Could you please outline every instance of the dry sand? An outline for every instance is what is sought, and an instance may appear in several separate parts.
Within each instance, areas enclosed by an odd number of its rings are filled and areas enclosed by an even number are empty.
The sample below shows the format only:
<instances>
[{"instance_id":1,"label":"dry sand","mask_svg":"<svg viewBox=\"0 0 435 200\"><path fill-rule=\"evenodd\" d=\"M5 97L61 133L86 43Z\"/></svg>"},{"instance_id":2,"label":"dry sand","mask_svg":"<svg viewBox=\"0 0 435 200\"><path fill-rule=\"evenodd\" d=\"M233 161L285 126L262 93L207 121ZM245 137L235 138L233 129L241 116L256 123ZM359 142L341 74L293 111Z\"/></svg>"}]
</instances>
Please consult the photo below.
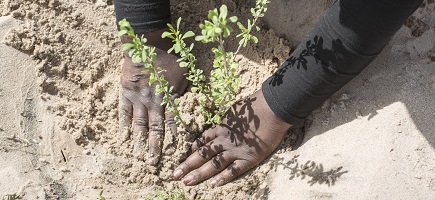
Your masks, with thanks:
<instances>
[{"instance_id":1,"label":"dry sand","mask_svg":"<svg viewBox=\"0 0 435 200\"><path fill-rule=\"evenodd\" d=\"M377 59L360 75L333 96L307 120L305 128L292 130L274 155L264 163L241 178L223 187L211 189L204 183L194 187L186 187L170 179L171 172L182 158L191 141L203 130L202 119L196 115L185 116L189 123L188 132L181 130L179 135L166 134L163 161L159 167L150 167L132 158L132 143L119 144L117 136L117 114L118 80L121 57L114 21L113 2L105 0L57 0L43 1L1 0L0 5L0 192L0 197L15 193L27 199L95 199L102 190L107 199L140 199L159 190L173 191L182 190L189 198L228 199L435 199L435 3L428 1L411 17ZM290 52L292 44L296 44L332 1L323 0L321 6L310 0L305 4L276 0L272 4L267 19L270 23L262 22L263 30L256 34L261 42L242 51L240 72L243 77L240 97L247 96L259 88L262 81L274 71ZM248 11L245 1L241 2L229 0L197 2L192 0L173 0L173 18L180 16L186 21L182 28L198 31L196 24L205 17L208 10L225 3L231 12L240 16L240 20L246 19ZM280 28L270 20L286 5L294 5L289 23ZM208 45L198 45L197 54L202 56L199 64L207 71L211 56ZM184 109L193 113L194 94L187 93L183 100ZM291 151L303 131L306 137L298 149ZM277 31L267 30L267 24ZM292 30L292 34L285 34L284 30ZM308 9L296 9L298 5ZM287 36L287 40L276 35Z\"/></svg>"}]
</instances>

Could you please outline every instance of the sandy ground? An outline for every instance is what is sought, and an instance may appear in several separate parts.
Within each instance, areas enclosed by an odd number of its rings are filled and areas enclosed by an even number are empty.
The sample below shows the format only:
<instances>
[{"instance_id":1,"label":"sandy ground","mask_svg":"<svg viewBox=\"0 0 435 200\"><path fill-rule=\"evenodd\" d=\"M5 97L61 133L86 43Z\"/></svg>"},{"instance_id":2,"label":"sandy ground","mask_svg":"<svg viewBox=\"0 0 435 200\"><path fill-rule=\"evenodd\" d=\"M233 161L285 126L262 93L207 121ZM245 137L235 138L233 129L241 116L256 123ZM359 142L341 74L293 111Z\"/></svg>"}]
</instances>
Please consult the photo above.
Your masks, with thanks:
<instances>
[{"instance_id":1,"label":"sandy ground","mask_svg":"<svg viewBox=\"0 0 435 200\"><path fill-rule=\"evenodd\" d=\"M0 198L15 193L26 199L96 199L101 190L110 199L139 199L160 190L172 191L181 189L189 198L228 199L435 199L435 3L426 3L411 17L377 59L360 75L334 95L308 119L304 130L305 138L298 149L290 151L301 130L295 130L290 133L275 155L240 179L221 188L211 189L204 183L194 187L187 187L170 180L170 174L194 136L202 131L201 119L195 116L190 117L190 133L181 131L179 135L167 134L162 164L156 168L149 167L131 157L132 144L117 144L117 105L119 66L121 59L115 27L112 1L99 0L95 1L36 1L0 1ZM309 0L306 4L277 0L272 3L266 22L275 32L265 29L257 34L262 42L241 52L243 83L240 98L257 90L261 83L286 57L292 45L298 42L332 1L323 0L321 4ZM197 19L204 17L205 11L223 3L227 4L231 12L238 14L243 20L248 9L231 0L205 2L198 6L192 1L174 1L173 8L174 17L182 16L187 22L183 27L195 30ZM274 22L286 19L279 18L282 8L288 4L295 5L285 26L279 26ZM210 53L205 53L201 63L210 62ZM189 92L183 102L189 110ZM197 51L206 52L208 46L199 46ZM298 5L308 9L295 9ZM286 36L288 41L278 37Z\"/></svg>"}]
</instances>

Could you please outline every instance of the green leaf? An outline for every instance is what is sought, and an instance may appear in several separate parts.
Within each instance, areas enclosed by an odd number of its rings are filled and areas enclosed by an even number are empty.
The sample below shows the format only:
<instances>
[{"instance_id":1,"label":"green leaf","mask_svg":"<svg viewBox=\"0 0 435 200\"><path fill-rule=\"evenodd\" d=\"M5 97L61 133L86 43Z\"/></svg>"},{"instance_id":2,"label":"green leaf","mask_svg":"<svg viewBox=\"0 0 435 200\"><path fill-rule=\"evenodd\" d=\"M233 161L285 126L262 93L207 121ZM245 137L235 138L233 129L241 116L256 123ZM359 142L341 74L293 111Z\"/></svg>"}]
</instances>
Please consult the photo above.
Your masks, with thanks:
<instances>
[{"instance_id":1,"label":"green leaf","mask_svg":"<svg viewBox=\"0 0 435 200\"><path fill-rule=\"evenodd\" d=\"M132 57L136 50L135 49L131 49L128 54L130 58L131 57Z\"/></svg>"},{"instance_id":2,"label":"green leaf","mask_svg":"<svg viewBox=\"0 0 435 200\"><path fill-rule=\"evenodd\" d=\"M252 15L255 17L256 16L256 12L254 8L251 8L250 10Z\"/></svg>"},{"instance_id":3,"label":"green leaf","mask_svg":"<svg viewBox=\"0 0 435 200\"><path fill-rule=\"evenodd\" d=\"M242 38L239 42L239 45L242 45L243 44L245 40L243 39Z\"/></svg>"},{"instance_id":4,"label":"green leaf","mask_svg":"<svg viewBox=\"0 0 435 200\"><path fill-rule=\"evenodd\" d=\"M175 51L175 53L179 53L181 51L181 47L179 43L175 43L177 44L173 44L175 45L173 46Z\"/></svg>"},{"instance_id":5,"label":"green leaf","mask_svg":"<svg viewBox=\"0 0 435 200\"><path fill-rule=\"evenodd\" d=\"M170 32L163 32L161 36L162 38L166 38L175 39L172 35L172 33Z\"/></svg>"},{"instance_id":6,"label":"green leaf","mask_svg":"<svg viewBox=\"0 0 435 200\"><path fill-rule=\"evenodd\" d=\"M124 35L128 33L128 30L124 29L124 30L119 31L118 36L119 37Z\"/></svg>"},{"instance_id":7,"label":"green leaf","mask_svg":"<svg viewBox=\"0 0 435 200\"><path fill-rule=\"evenodd\" d=\"M186 32L183 36L182 39L184 39L195 36L195 34L191 31Z\"/></svg>"},{"instance_id":8,"label":"green leaf","mask_svg":"<svg viewBox=\"0 0 435 200\"><path fill-rule=\"evenodd\" d=\"M258 38L255 36L251 36L251 38L250 38L253 43L257 44L258 42Z\"/></svg>"},{"instance_id":9,"label":"green leaf","mask_svg":"<svg viewBox=\"0 0 435 200\"><path fill-rule=\"evenodd\" d=\"M134 47L135 45L131 43L125 43L121 45L121 50L123 51L127 51Z\"/></svg>"},{"instance_id":10,"label":"green leaf","mask_svg":"<svg viewBox=\"0 0 435 200\"><path fill-rule=\"evenodd\" d=\"M162 79L160 80L163 86L166 86L168 83L168 81L164 79L164 77L162 74L160 78Z\"/></svg>"},{"instance_id":11,"label":"green leaf","mask_svg":"<svg viewBox=\"0 0 435 200\"><path fill-rule=\"evenodd\" d=\"M179 17L177 21L177 30L181 29L180 28L181 19L183 18Z\"/></svg>"},{"instance_id":12,"label":"green leaf","mask_svg":"<svg viewBox=\"0 0 435 200\"><path fill-rule=\"evenodd\" d=\"M157 81L157 78L155 73L150 73L149 85L151 86L151 85Z\"/></svg>"},{"instance_id":13,"label":"green leaf","mask_svg":"<svg viewBox=\"0 0 435 200\"><path fill-rule=\"evenodd\" d=\"M221 28L217 28L216 27L215 32L218 34L222 33L222 29Z\"/></svg>"},{"instance_id":14,"label":"green leaf","mask_svg":"<svg viewBox=\"0 0 435 200\"><path fill-rule=\"evenodd\" d=\"M167 26L172 30L174 30L174 26L173 28L172 24L168 23Z\"/></svg>"},{"instance_id":15,"label":"green leaf","mask_svg":"<svg viewBox=\"0 0 435 200\"><path fill-rule=\"evenodd\" d=\"M224 19L226 19L228 11L227 7L224 3L220 8L220 13L219 18Z\"/></svg>"},{"instance_id":16,"label":"green leaf","mask_svg":"<svg viewBox=\"0 0 435 200\"><path fill-rule=\"evenodd\" d=\"M221 124L221 117L217 115L214 117L214 120L215 124Z\"/></svg>"},{"instance_id":17,"label":"green leaf","mask_svg":"<svg viewBox=\"0 0 435 200\"><path fill-rule=\"evenodd\" d=\"M155 95L156 93L156 95L162 93L163 91L161 86L157 84L155 89L156 91Z\"/></svg>"},{"instance_id":18,"label":"green leaf","mask_svg":"<svg viewBox=\"0 0 435 200\"><path fill-rule=\"evenodd\" d=\"M145 48L142 50L142 61L145 63L147 59L147 52Z\"/></svg>"},{"instance_id":19,"label":"green leaf","mask_svg":"<svg viewBox=\"0 0 435 200\"><path fill-rule=\"evenodd\" d=\"M181 99L177 98L175 99L174 100L174 104L178 106L180 104L180 100Z\"/></svg>"},{"instance_id":20,"label":"green leaf","mask_svg":"<svg viewBox=\"0 0 435 200\"><path fill-rule=\"evenodd\" d=\"M229 21L233 23L237 22L238 19L237 16L233 16L229 18Z\"/></svg>"},{"instance_id":21,"label":"green leaf","mask_svg":"<svg viewBox=\"0 0 435 200\"><path fill-rule=\"evenodd\" d=\"M197 41L201 41L205 39L206 37L201 35L200 36L196 36L195 39Z\"/></svg>"},{"instance_id":22,"label":"green leaf","mask_svg":"<svg viewBox=\"0 0 435 200\"><path fill-rule=\"evenodd\" d=\"M181 67L187 67L188 65L188 63L186 62L180 62L179 65Z\"/></svg>"},{"instance_id":23,"label":"green leaf","mask_svg":"<svg viewBox=\"0 0 435 200\"><path fill-rule=\"evenodd\" d=\"M192 87L191 90L194 94L195 93L198 91L198 87Z\"/></svg>"},{"instance_id":24,"label":"green leaf","mask_svg":"<svg viewBox=\"0 0 435 200\"><path fill-rule=\"evenodd\" d=\"M259 31L261 30L259 26L256 26L256 30Z\"/></svg>"},{"instance_id":25,"label":"green leaf","mask_svg":"<svg viewBox=\"0 0 435 200\"><path fill-rule=\"evenodd\" d=\"M174 47L171 47L170 50L169 48L167 52L170 53L174 50Z\"/></svg>"},{"instance_id":26,"label":"green leaf","mask_svg":"<svg viewBox=\"0 0 435 200\"><path fill-rule=\"evenodd\" d=\"M132 62L135 64L139 64L141 62L141 58L139 56L135 55L133 55L132 58Z\"/></svg>"},{"instance_id":27,"label":"green leaf","mask_svg":"<svg viewBox=\"0 0 435 200\"><path fill-rule=\"evenodd\" d=\"M121 26L119 27L126 27L131 28L130 24L125 18L121 20L117 23Z\"/></svg>"},{"instance_id":28,"label":"green leaf","mask_svg":"<svg viewBox=\"0 0 435 200\"><path fill-rule=\"evenodd\" d=\"M242 23L238 22L237 23L237 24L240 30L245 31L243 30L247 30L246 29Z\"/></svg>"}]
</instances>

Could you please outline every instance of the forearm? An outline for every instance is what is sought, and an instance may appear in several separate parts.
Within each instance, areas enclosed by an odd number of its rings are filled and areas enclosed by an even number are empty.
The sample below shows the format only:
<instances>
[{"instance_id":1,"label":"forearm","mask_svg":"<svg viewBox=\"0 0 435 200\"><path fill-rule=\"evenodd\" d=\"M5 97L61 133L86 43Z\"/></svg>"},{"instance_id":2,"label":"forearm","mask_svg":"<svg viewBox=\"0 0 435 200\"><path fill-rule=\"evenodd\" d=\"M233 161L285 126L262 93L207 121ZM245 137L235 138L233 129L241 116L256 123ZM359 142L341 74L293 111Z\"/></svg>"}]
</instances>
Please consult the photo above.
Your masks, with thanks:
<instances>
[{"instance_id":1,"label":"forearm","mask_svg":"<svg viewBox=\"0 0 435 200\"><path fill-rule=\"evenodd\" d=\"M423 0L342 0L334 4L307 37L296 49L289 58L276 73L264 82L262 88L266 101L276 115L290 124L299 124L316 108L371 63L401 26L404 20L418 8Z\"/></svg>"}]
</instances>

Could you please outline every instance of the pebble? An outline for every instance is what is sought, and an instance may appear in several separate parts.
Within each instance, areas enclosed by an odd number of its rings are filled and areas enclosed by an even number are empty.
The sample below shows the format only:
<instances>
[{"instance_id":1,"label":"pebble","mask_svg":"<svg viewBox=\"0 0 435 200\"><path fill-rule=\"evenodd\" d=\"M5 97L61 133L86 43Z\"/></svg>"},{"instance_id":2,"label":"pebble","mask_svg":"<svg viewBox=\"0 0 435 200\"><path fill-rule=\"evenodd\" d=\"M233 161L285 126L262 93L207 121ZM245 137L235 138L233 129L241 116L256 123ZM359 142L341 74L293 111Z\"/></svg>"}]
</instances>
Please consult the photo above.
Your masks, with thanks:
<instances>
[{"instance_id":1,"label":"pebble","mask_svg":"<svg viewBox=\"0 0 435 200\"><path fill-rule=\"evenodd\" d=\"M61 167L60 170L62 172L72 172L70 170L65 167Z\"/></svg>"},{"instance_id":2,"label":"pebble","mask_svg":"<svg viewBox=\"0 0 435 200\"><path fill-rule=\"evenodd\" d=\"M83 150L82 154L85 155L91 155L91 151L86 149L87 150Z\"/></svg>"}]
</instances>

